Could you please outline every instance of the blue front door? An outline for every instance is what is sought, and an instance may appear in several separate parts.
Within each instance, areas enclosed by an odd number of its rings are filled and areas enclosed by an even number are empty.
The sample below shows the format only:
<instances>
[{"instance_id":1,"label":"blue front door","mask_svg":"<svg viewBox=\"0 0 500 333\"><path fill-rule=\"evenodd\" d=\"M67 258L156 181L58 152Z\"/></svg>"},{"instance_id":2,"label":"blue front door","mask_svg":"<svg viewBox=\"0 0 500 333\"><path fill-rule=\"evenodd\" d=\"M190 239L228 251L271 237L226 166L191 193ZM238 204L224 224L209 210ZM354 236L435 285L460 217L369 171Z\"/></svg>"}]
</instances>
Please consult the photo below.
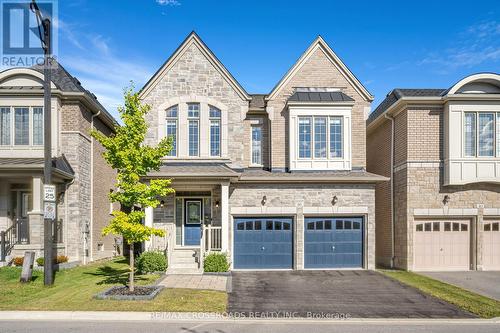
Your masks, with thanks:
<instances>
[{"instance_id":1,"label":"blue front door","mask_svg":"<svg viewBox=\"0 0 500 333\"><path fill-rule=\"evenodd\" d=\"M271 217L267 218L236 218L234 224L234 268L239 269L291 269L293 265L293 222L291 218L280 218Z\"/></svg>"},{"instance_id":2,"label":"blue front door","mask_svg":"<svg viewBox=\"0 0 500 333\"><path fill-rule=\"evenodd\" d=\"M202 212L202 201L197 199L190 200L185 200L185 208L184 231L184 245L189 246L195 246L200 245L201 234Z\"/></svg>"},{"instance_id":3,"label":"blue front door","mask_svg":"<svg viewBox=\"0 0 500 333\"><path fill-rule=\"evenodd\" d=\"M355 218L342 218L305 218L305 232L304 236L305 258L304 264L305 268L361 268L363 265L363 220L361 217Z\"/></svg>"}]
</instances>

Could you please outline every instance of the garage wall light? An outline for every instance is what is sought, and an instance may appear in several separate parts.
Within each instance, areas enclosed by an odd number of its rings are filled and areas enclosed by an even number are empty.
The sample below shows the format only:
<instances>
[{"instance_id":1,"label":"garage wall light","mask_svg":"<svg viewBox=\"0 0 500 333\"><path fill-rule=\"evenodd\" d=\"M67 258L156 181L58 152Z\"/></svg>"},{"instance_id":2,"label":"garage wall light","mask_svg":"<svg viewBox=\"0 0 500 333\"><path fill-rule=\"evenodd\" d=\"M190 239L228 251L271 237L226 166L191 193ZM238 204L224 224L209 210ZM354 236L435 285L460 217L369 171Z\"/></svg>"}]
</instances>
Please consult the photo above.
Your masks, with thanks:
<instances>
[{"instance_id":1,"label":"garage wall light","mask_svg":"<svg viewBox=\"0 0 500 333\"><path fill-rule=\"evenodd\" d=\"M338 201L338 197L335 195L334 195L331 202L333 204L331 205L336 205Z\"/></svg>"},{"instance_id":2,"label":"garage wall light","mask_svg":"<svg viewBox=\"0 0 500 333\"><path fill-rule=\"evenodd\" d=\"M450 200L450 196L449 195L445 195L443 199L443 204L446 205L448 204Z\"/></svg>"},{"instance_id":3,"label":"garage wall light","mask_svg":"<svg viewBox=\"0 0 500 333\"><path fill-rule=\"evenodd\" d=\"M160 205L161 208L164 208L165 202L164 200L161 200Z\"/></svg>"},{"instance_id":4,"label":"garage wall light","mask_svg":"<svg viewBox=\"0 0 500 333\"><path fill-rule=\"evenodd\" d=\"M218 210L220 203L219 201L218 201L215 202L215 206Z\"/></svg>"},{"instance_id":5,"label":"garage wall light","mask_svg":"<svg viewBox=\"0 0 500 333\"><path fill-rule=\"evenodd\" d=\"M264 195L261 202L262 205L265 205L267 201L267 197Z\"/></svg>"}]
</instances>

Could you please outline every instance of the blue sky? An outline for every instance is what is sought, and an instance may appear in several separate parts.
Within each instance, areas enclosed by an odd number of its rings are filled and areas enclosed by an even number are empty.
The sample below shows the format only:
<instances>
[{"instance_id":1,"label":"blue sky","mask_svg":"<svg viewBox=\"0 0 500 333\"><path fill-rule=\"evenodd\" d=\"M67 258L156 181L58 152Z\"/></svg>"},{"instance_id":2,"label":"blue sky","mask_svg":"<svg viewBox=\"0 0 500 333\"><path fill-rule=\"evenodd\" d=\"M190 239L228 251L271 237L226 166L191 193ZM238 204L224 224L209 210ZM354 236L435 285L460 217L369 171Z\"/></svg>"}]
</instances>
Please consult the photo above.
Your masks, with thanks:
<instances>
[{"instance_id":1,"label":"blue sky","mask_svg":"<svg viewBox=\"0 0 500 333\"><path fill-rule=\"evenodd\" d=\"M249 93L268 93L317 35L321 35L374 96L373 110L390 90L396 87L415 87L446 88L468 74L485 71L500 72L500 1L477 0L473 2L447 1L290 1L160 0L59 0L59 61L89 89L94 92L102 103L116 116L116 106L121 103L122 90L132 79L139 89L163 63L191 31L195 30L235 77Z\"/></svg>"}]
</instances>

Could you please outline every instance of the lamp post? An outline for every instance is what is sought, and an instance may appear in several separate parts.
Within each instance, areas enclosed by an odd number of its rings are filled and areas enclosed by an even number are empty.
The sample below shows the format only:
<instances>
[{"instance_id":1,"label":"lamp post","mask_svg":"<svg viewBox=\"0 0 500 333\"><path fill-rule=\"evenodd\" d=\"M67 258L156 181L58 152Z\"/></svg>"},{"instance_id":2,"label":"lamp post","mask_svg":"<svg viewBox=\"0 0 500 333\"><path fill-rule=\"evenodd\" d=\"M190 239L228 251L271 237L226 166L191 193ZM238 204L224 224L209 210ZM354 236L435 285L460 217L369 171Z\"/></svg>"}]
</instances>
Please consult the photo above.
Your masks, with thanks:
<instances>
[{"instance_id":1,"label":"lamp post","mask_svg":"<svg viewBox=\"0 0 500 333\"><path fill-rule=\"evenodd\" d=\"M38 25L38 29L42 47L44 51L44 138L44 185L51 185L52 179L51 132L51 22L49 18L44 18L35 0L32 0L30 7L31 11L35 13ZM44 215L44 285L52 285L54 280L53 271L53 219L48 218ZM45 209L45 201L44 203L44 211Z\"/></svg>"}]
</instances>

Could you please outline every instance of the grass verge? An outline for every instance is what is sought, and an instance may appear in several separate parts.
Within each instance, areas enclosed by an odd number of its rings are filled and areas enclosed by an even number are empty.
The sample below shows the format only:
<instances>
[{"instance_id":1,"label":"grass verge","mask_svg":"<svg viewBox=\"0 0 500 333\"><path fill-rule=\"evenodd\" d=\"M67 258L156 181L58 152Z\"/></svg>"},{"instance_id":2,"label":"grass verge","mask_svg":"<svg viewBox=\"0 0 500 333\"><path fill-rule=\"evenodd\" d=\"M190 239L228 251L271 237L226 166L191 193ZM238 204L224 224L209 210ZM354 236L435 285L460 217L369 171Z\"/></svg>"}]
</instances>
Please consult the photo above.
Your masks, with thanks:
<instances>
[{"instance_id":1,"label":"grass verge","mask_svg":"<svg viewBox=\"0 0 500 333\"><path fill-rule=\"evenodd\" d=\"M495 300L455 286L421 275L411 272L395 270L381 270L382 273L405 284L420 290L425 293L455 305L460 308L475 314L483 318L489 318L500 317L500 301Z\"/></svg>"},{"instance_id":2,"label":"grass verge","mask_svg":"<svg viewBox=\"0 0 500 333\"><path fill-rule=\"evenodd\" d=\"M24 284L18 282L20 275L21 269L16 267L0 267L0 310L56 310L79 311L152 311L161 312L165 311L188 312L221 312L226 310L227 298L226 293L222 292L203 290L177 289L165 289L153 300L145 301L99 300L92 298L98 293L114 285L126 285L128 278L128 270L127 261L123 258L97 263L56 272L54 285L49 287L43 286L43 272L34 271L32 282ZM153 274L151 275L137 275L136 280L138 285L152 284L160 276Z\"/></svg>"}]
</instances>

